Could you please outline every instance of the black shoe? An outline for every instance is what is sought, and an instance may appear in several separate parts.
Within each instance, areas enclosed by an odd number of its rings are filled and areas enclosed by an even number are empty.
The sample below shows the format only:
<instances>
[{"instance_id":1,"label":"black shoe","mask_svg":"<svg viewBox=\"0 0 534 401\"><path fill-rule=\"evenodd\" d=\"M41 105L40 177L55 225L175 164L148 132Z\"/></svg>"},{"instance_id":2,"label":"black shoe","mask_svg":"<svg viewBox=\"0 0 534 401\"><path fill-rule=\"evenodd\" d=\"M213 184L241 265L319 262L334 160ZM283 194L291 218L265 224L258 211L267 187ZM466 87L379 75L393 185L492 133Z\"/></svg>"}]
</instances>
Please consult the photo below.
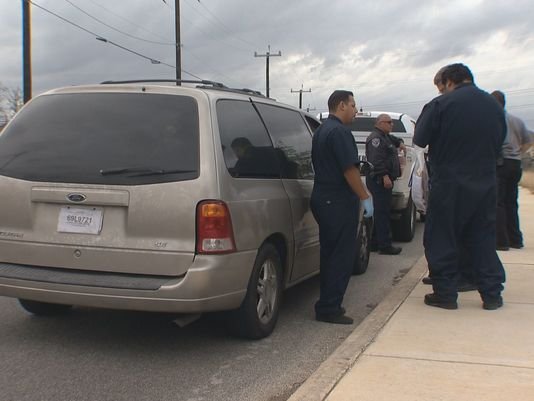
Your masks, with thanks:
<instances>
[{"instance_id":1,"label":"black shoe","mask_svg":"<svg viewBox=\"0 0 534 401\"><path fill-rule=\"evenodd\" d=\"M488 310L495 310L503 306L503 299L500 295L499 297L493 298L487 298L483 300L483 309Z\"/></svg>"},{"instance_id":2,"label":"black shoe","mask_svg":"<svg viewBox=\"0 0 534 401\"><path fill-rule=\"evenodd\" d=\"M316 314L316 320L318 321L330 323L335 324L349 325L353 324L353 319L343 314Z\"/></svg>"},{"instance_id":3,"label":"black shoe","mask_svg":"<svg viewBox=\"0 0 534 401\"><path fill-rule=\"evenodd\" d=\"M496 246L496 249L500 251L508 251L509 249L509 247L507 246Z\"/></svg>"},{"instance_id":4,"label":"black shoe","mask_svg":"<svg viewBox=\"0 0 534 401\"><path fill-rule=\"evenodd\" d=\"M377 245L371 245L369 246L370 252L377 252L379 250Z\"/></svg>"},{"instance_id":5,"label":"black shoe","mask_svg":"<svg viewBox=\"0 0 534 401\"><path fill-rule=\"evenodd\" d=\"M478 289L478 288L475 284L468 282L459 282L457 286L457 291L459 292L463 292L474 291Z\"/></svg>"},{"instance_id":6,"label":"black shoe","mask_svg":"<svg viewBox=\"0 0 534 401\"><path fill-rule=\"evenodd\" d=\"M395 255L399 254L402 250L402 248L400 247L388 246L390 247L387 247L379 249L378 253L384 255Z\"/></svg>"},{"instance_id":7,"label":"black shoe","mask_svg":"<svg viewBox=\"0 0 534 401\"><path fill-rule=\"evenodd\" d=\"M458 309L458 306L456 301L451 301L445 300L441 298L436 294L434 293L430 293L432 294L426 294L424 298L424 302L426 305L443 308L444 309L450 309L448 310Z\"/></svg>"},{"instance_id":8,"label":"black shoe","mask_svg":"<svg viewBox=\"0 0 534 401\"><path fill-rule=\"evenodd\" d=\"M433 279L429 276L422 278L422 283L428 285L432 285L433 280L431 280Z\"/></svg>"},{"instance_id":9,"label":"black shoe","mask_svg":"<svg viewBox=\"0 0 534 401\"><path fill-rule=\"evenodd\" d=\"M510 244L510 248L519 249L521 249L525 246L522 244Z\"/></svg>"}]
</instances>

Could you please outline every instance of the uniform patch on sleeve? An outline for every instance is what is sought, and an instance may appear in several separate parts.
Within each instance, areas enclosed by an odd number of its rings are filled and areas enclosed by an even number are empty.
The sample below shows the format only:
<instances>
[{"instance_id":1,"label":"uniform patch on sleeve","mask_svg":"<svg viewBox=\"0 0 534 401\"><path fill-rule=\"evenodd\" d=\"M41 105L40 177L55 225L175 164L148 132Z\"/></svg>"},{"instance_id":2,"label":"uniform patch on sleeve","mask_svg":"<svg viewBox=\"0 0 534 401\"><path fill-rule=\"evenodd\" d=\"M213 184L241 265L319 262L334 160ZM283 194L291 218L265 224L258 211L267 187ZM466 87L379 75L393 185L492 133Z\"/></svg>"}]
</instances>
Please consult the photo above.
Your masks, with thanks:
<instances>
[{"instance_id":1,"label":"uniform patch on sleeve","mask_svg":"<svg viewBox=\"0 0 534 401\"><path fill-rule=\"evenodd\" d=\"M373 138L371 142L372 146L376 148L380 145L380 139L378 138Z\"/></svg>"}]
</instances>

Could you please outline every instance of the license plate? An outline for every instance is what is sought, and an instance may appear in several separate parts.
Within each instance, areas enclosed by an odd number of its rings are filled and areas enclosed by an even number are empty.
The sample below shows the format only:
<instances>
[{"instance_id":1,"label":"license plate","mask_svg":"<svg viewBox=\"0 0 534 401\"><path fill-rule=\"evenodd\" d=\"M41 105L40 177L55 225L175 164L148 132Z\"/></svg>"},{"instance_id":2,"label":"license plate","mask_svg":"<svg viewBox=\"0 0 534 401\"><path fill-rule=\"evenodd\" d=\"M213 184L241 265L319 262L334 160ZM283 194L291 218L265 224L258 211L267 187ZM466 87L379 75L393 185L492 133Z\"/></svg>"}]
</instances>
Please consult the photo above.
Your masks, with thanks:
<instances>
[{"instance_id":1,"label":"license plate","mask_svg":"<svg viewBox=\"0 0 534 401\"><path fill-rule=\"evenodd\" d=\"M102 228L103 214L103 208L90 208L70 207L66 207L62 207L59 214L57 230L58 232L69 233L99 234Z\"/></svg>"}]
</instances>

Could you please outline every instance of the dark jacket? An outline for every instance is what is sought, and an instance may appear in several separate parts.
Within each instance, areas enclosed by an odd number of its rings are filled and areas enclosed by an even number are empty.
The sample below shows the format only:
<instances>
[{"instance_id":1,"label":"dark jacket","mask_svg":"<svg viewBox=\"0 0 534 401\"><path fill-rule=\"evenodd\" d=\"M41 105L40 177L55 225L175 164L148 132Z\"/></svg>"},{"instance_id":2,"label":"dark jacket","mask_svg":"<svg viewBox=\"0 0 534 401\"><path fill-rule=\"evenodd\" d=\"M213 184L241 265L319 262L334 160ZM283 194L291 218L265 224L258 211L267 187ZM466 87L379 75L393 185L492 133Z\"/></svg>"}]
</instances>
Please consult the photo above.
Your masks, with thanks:
<instances>
[{"instance_id":1,"label":"dark jacket","mask_svg":"<svg viewBox=\"0 0 534 401\"><path fill-rule=\"evenodd\" d=\"M390 134L386 134L376 126L366 140L366 158L374 167L370 177L378 179L386 175L393 181L400 176L400 165L398 157L398 148L403 140Z\"/></svg>"},{"instance_id":2,"label":"dark jacket","mask_svg":"<svg viewBox=\"0 0 534 401\"><path fill-rule=\"evenodd\" d=\"M487 179L491 182L495 182L496 166L506 134L506 124L504 111L491 95L481 90L471 83L463 83L451 92L434 99L425 106L417 121L413 141L417 145L421 147L429 146L429 158L434 178L453 180L467 180L471 182Z\"/></svg>"}]
</instances>

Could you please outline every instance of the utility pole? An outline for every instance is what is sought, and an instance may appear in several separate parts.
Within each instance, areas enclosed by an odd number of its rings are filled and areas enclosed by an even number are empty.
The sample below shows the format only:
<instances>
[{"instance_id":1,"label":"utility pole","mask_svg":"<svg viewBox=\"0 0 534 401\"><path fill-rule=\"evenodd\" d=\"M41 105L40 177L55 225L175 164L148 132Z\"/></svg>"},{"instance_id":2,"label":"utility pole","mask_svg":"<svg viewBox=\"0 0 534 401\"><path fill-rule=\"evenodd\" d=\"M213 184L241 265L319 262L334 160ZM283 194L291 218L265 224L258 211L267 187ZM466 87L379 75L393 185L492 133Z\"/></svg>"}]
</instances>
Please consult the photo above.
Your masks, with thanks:
<instances>
[{"instance_id":1,"label":"utility pole","mask_svg":"<svg viewBox=\"0 0 534 401\"><path fill-rule=\"evenodd\" d=\"M270 49L270 45L268 45L268 50L266 54L259 54L256 52L254 52L254 57L266 57L266 96L269 97L269 59L270 57L281 56L281 51L279 51L275 54L271 54Z\"/></svg>"},{"instance_id":2,"label":"utility pole","mask_svg":"<svg viewBox=\"0 0 534 401\"><path fill-rule=\"evenodd\" d=\"M175 0L175 25L176 59L176 75L177 85L179 86L182 84L178 81L181 80L181 46L180 23L180 0Z\"/></svg>"},{"instance_id":3,"label":"utility pole","mask_svg":"<svg viewBox=\"0 0 534 401\"><path fill-rule=\"evenodd\" d=\"M299 93L299 109L302 109L302 94L303 92L307 92L307 93L311 92L311 88L307 90L303 90L303 85L301 85L301 89L299 90L293 91L295 90L291 89L291 93Z\"/></svg>"},{"instance_id":4,"label":"utility pole","mask_svg":"<svg viewBox=\"0 0 534 401\"><path fill-rule=\"evenodd\" d=\"M30 2L27 0L22 0L22 13L23 35L23 102L26 103L32 98L32 85L31 62L31 25Z\"/></svg>"}]
</instances>

